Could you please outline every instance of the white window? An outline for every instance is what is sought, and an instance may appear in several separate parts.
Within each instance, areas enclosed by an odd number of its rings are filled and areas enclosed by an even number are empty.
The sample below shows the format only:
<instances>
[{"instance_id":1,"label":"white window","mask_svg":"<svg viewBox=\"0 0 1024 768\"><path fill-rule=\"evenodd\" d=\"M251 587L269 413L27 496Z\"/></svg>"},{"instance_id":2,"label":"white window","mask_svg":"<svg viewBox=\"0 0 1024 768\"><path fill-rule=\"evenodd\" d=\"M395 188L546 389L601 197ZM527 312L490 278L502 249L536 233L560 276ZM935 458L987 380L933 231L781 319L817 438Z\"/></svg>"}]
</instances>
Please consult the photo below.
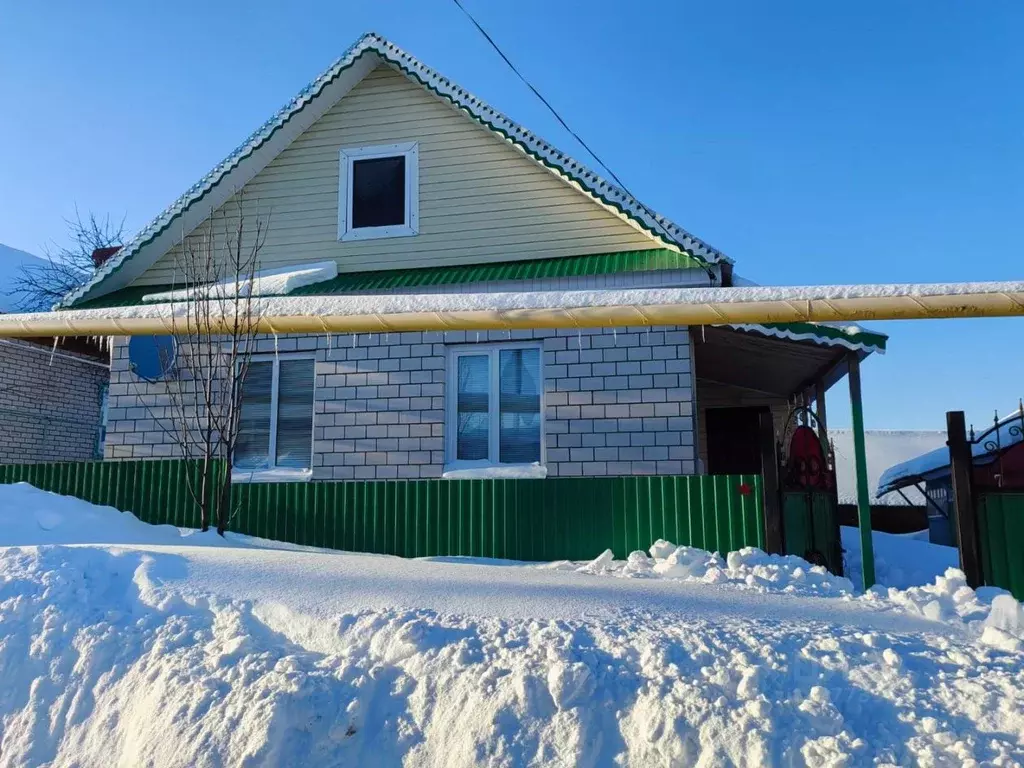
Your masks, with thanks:
<instances>
[{"instance_id":1,"label":"white window","mask_svg":"<svg viewBox=\"0 0 1024 768\"><path fill-rule=\"evenodd\" d=\"M253 355L242 388L240 422L234 457L234 469L242 475L252 475L251 479L260 479L259 474L263 472L268 479L278 476L285 480L291 475L300 476L310 472L312 454L315 362L312 356Z\"/></svg>"},{"instance_id":2,"label":"white window","mask_svg":"<svg viewBox=\"0 0 1024 768\"><path fill-rule=\"evenodd\" d=\"M418 143L412 142L389 145L340 149L338 239L343 241L417 235L418 231Z\"/></svg>"},{"instance_id":3,"label":"white window","mask_svg":"<svg viewBox=\"0 0 1024 768\"><path fill-rule=\"evenodd\" d=\"M508 465L523 465L542 462L543 446L542 404L543 382L541 347L532 343L494 345L477 345L451 348L448 368L447 403L447 468L454 469Z\"/></svg>"}]
</instances>

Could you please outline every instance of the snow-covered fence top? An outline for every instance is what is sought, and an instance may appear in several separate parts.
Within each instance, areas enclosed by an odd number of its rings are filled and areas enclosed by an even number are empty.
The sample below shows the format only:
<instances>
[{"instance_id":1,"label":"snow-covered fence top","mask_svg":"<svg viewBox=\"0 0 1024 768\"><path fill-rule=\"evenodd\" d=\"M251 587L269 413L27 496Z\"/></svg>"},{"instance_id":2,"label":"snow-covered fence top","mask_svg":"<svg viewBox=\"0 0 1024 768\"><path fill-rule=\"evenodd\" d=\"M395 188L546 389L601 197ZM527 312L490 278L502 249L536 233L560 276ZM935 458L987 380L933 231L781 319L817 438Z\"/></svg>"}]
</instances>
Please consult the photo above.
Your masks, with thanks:
<instances>
[{"instance_id":1,"label":"snow-covered fence top","mask_svg":"<svg viewBox=\"0 0 1024 768\"><path fill-rule=\"evenodd\" d=\"M1024 282L995 282L991 283L893 284L830 286L695 288L488 293L478 294L346 295L253 298L251 311L259 315L259 331L267 333L364 332L507 329L519 328L860 321L865 320L1024 315ZM183 332L187 321L187 302L0 316L0 336L136 335ZM228 329L237 304L229 299L210 299L221 306L212 308L210 326L198 330L217 334Z\"/></svg>"}]
</instances>

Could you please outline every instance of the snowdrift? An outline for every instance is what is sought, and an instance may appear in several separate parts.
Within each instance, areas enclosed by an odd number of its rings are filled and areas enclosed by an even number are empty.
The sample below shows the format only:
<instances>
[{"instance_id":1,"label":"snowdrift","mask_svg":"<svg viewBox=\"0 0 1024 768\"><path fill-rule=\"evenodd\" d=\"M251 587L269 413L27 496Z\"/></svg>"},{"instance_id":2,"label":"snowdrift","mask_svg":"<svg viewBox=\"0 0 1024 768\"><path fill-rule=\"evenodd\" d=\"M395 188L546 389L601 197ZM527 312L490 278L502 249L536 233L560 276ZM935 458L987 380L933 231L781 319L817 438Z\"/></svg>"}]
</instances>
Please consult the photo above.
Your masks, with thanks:
<instances>
[{"instance_id":1,"label":"snowdrift","mask_svg":"<svg viewBox=\"0 0 1024 768\"><path fill-rule=\"evenodd\" d=\"M0 765L22 766L660 765L842 765L847 764L1008 765L1024 761L1024 615L1018 602L996 591L974 593L954 569L927 585L857 594L852 585L798 560L747 550L722 556L662 542L621 562L605 554L590 563L529 564L400 560L383 556L273 549L239 536L229 541L144 525L129 515L20 486L0 486Z\"/></svg>"}]
</instances>

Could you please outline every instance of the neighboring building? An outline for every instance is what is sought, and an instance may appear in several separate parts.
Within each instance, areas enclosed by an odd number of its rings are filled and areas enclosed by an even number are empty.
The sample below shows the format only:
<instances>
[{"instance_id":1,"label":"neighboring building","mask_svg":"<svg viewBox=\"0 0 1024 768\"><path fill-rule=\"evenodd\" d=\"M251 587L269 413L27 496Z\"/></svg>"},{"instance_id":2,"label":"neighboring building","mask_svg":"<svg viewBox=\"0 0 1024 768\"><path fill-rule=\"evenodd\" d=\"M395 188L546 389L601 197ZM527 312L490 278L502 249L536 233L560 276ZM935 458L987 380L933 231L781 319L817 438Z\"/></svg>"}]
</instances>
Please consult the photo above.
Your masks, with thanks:
<instances>
[{"instance_id":1,"label":"neighboring building","mask_svg":"<svg viewBox=\"0 0 1024 768\"><path fill-rule=\"evenodd\" d=\"M945 432L941 432L941 442L932 450L916 454L890 466L882 473L877 482L877 494L883 498L915 493L926 496L929 521L930 540L934 543L955 546L957 540L953 499L950 455ZM976 488L1024 488L1024 450L1019 446L1024 438L1024 406L1005 417L996 419L992 426L977 432L971 427L969 438L973 467L973 482Z\"/></svg>"},{"instance_id":2,"label":"neighboring building","mask_svg":"<svg viewBox=\"0 0 1024 768\"><path fill-rule=\"evenodd\" d=\"M291 295L532 291L604 288L732 286L732 261L522 128L387 41L369 34L99 269L95 278L65 301L69 307L125 306L182 285L175 267L184 236L208 231L213 212L270 212L261 266L315 276L297 288L279 274L266 282ZM418 332L349 336L284 335L261 340L246 385L242 438L235 460L251 480L421 478L484 471L525 477L760 472L758 418L767 409L782 423L791 402L843 379L850 359L883 350L886 338L849 325L763 325L467 332ZM107 455L111 459L171 456L177 449L166 428L171 415L165 383L140 380L131 369L125 339L114 339Z\"/></svg>"},{"instance_id":3,"label":"neighboring building","mask_svg":"<svg viewBox=\"0 0 1024 768\"><path fill-rule=\"evenodd\" d=\"M77 340L62 340L55 349L53 339L33 340L0 339L0 463L19 464L44 462L93 460L103 457L104 419L110 373L107 353L92 344Z\"/></svg>"},{"instance_id":4,"label":"neighboring building","mask_svg":"<svg viewBox=\"0 0 1024 768\"><path fill-rule=\"evenodd\" d=\"M24 340L0 339L0 464L91 460L103 457L103 423L109 379L109 354L94 343L80 339L61 339L55 348L53 338ZM46 263L43 258L0 244L0 313L17 310L19 297L9 292L13 282L24 268L38 268Z\"/></svg>"}]
</instances>

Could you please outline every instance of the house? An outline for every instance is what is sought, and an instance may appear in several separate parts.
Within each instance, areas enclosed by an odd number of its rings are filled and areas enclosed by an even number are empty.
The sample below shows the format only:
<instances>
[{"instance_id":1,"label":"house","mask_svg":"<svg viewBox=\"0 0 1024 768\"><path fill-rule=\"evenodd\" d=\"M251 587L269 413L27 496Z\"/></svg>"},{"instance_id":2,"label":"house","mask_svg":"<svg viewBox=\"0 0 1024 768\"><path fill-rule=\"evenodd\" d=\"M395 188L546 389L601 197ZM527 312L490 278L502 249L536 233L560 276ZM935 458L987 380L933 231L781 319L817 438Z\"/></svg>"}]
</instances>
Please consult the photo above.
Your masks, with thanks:
<instances>
[{"instance_id":1,"label":"house","mask_svg":"<svg viewBox=\"0 0 1024 768\"><path fill-rule=\"evenodd\" d=\"M92 340L80 339L31 338L27 339L0 339L0 464L93 460L103 457L104 421L109 380L109 353ZM9 290L23 268L46 264L43 260L29 253L0 244L0 314L17 311L18 297Z\"/></svg>"},{"instance_id":2,"label":"house","mask_svg":"<svg viewBox=\"0 0 1024 768\"><path fill-rule=\"evenodd\" d=\"M362 39L107 261L87 284L67 297L64 307L97 308L143 303L182 284L176 265L184 237L210 229L211 216L227 211L269 212L260 279L286 295L523 292L600 288L732 286L737 283L732 260L581 165L388 41L371 33ZM350 335L288 334L260 339L246 385L241 441L234 459L242 480L353 480L497 475L562 477L760 472L759 414L770 411L781 428L793 402L817 399L822 413L824 391L845 377L850 365L885 347L885 337L848 324L745 324L741 325L382 333ZM177 449L162 422L170 418L165 381L141 379L132 369L127 338L113 339L107 459L171 457Z\"/></svg>"},{"instance_id":3,"label":"house","mask_svg":"<svg viewBox=\"0 0 1024 768\"><path fill-rule=\"evenodd\" d=\"M0 464L82 461L103 458L104 426L110 376L109 353L94 342L81 339L0 339Z\"/></svg>"},{"instance_id":4,"label":"house","mask_svg":"<svg viewBox=\"0 0 1024 768\"><path fill-rule=\"evenodd\" d=\"M887 468L876 481L878 497L889 498L915 492L927 499L929 538L933 543L956 546L957 539L953 498L950 452L946 442L946 432L941 432L942 442L932 450L912 456ZM974 469L973 480L975 487L983 489L1011 489L1024 487L1024 448L1020 448L1024 435L1024 405L1003 418L995 416L992 426L977 432L971 427L969 442Z\"/></svg>"}]
</instances>

